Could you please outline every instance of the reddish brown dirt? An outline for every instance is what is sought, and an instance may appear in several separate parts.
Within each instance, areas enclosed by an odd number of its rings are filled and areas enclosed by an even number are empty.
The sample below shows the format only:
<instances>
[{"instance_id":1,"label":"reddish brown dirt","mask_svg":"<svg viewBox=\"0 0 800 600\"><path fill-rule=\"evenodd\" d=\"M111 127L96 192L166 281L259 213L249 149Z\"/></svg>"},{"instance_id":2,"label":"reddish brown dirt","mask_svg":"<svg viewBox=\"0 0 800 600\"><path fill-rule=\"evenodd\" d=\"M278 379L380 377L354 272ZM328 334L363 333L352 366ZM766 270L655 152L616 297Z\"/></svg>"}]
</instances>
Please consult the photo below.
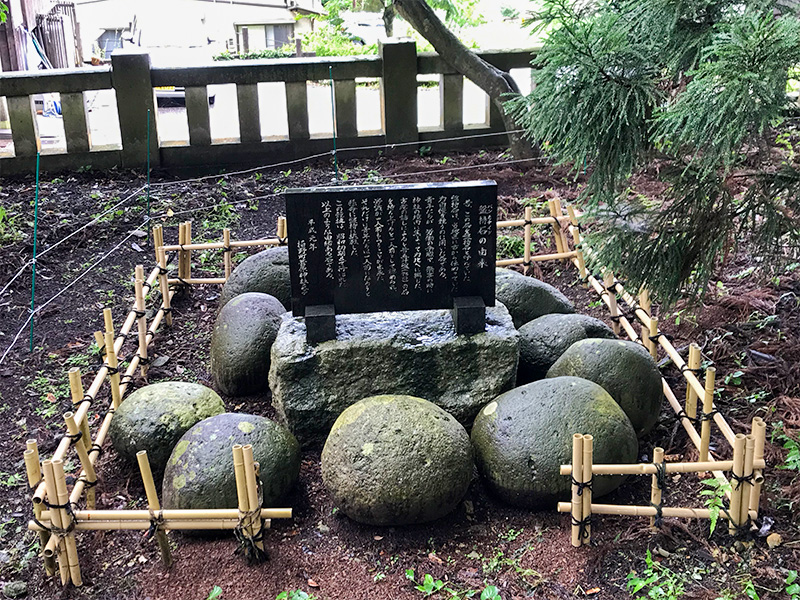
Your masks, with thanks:
<instances>
[{"instance_id":1,"label":"reddish brown dirt","mask_svg":"<svg viewBox=\"0 0 800 600\"><path fill-rule=\"evenodd\" d=\"M233 537L195 538L173 533L175 566L166 573L160 565L155 546L137 533L90 533L77 536L85 587L65 590L53 579L43 578L34 536L24 531L29 512L22 457L26 438L37 438L43 457L50 456L62 434L61 415L69 406L65 370L80 365L87 385L97 360L89 355L93 331L102 327L100 309L112 306L118 325L132 298L131 274L136 263L151 264L152 251L147 239L134 237L35 318L34 353L27 351L27 330L0 367L0 505L3 547L0 551L0 582L25 579L32 599L62 598L203 600L218 585L224 600L270 600L282 591L301 589L325 600L411 599L424 597L404 575L412 567L419 580L426 572L463 591L496 584L503 598L626 598L626 574L643 568L646 549L661 550L661 563L682 576L688 598L745 597L746 582L752 580L760 598L780 598L786 569L800 565L800 534L795 513L800 491L797 472L770 469L762 506L785 543L772 551L758 535L737 546L721 527L709 540L707 523L667 520L661 533L651 534L644 519L602 518L595 524L592 548L570 548L568 518L551 512L532 513L503 506L491 497L477 477L458 510L434 524L405 528L374 528L353 523L336 510L320 479L318 449L304 452L299 484L285 503L296 511L291 521L275 521L266 538L270 561L253 567L236 553ZM767 457L772 466L787 460L776 436L785 431L796 440L800 421L799 378L800 284L791 273L774 282L743 274L750 265L746 255L731 257L718 274L720 283L702 302L660 313L661 324L681 350L697 339L718 369L721 407L734 429L744 431L753 415L763 415L769 423ZM278 194L283 188L331 182L331 165L320 161L312 166L153 188L153 211L173 241L179 219L193 218L195 239L219 239L221 226L231 226L236 240L274 234L276 216L283 212ZM395 182L485 178L498 180L502 217L518 217L525 199L533 203L556 194L569 200L577 195L582 179L540 163L481 167L499 159L499 151L474 155L380 158L368 161L349 161L341 165L350 182L368 177ZM142 178L128 173L71 175L43 183L38 244L45 249L142 184ZM150 369L149 382L175 377L209 384L208 344L220 288L196 288L176 300L175 327L161 330L155 340L155 356L168 357L166 364ZM142 223L144 202L137 199L126 211L84 231L39 260L36 299L39 306ZM30 228L33 181L3 181L0 204L15 216L20 239L5 239L0 257L1 286L32 254ZM144 507L143 492L137 470L120 462L109 445L100 463L99 508ZM0 350L5 350L29 313L30 275L26 271L0 299ZM536 266L534 274L562 289L581 311L607 319L607 314L579 283L575 270L562 262ZM643 461L655 444L679 458L697 456L667 406L658 428L640 444ZM670 481L667 503L701 506L697 478L685 476ZM650 482L638 477L603 501L648 504ZM239 399L224 398L228 409L272 415L268 395ZM195 274L219 273L219 253L195 254ZM555 251L547 227L534 231L537 252ZM663 372L680 398L685 391L676 368L665 364ZM452 167L469 169L426 175L402 175ZM727 457L724 440L714 437L718 457ZM103 408L91 412L95 424ZM123 354L135 352L130 341Z\"/></svg>"}]
</instances>

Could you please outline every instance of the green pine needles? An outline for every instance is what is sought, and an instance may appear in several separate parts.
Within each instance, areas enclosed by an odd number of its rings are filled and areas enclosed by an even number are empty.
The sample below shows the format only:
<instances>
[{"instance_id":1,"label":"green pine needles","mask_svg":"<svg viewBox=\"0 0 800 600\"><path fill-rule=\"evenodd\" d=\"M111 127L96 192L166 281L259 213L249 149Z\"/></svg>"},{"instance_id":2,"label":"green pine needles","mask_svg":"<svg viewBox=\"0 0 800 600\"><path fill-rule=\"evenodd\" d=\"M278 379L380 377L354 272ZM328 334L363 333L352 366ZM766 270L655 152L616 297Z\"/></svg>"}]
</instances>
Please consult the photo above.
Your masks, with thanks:
<instances>
[{"instance_id":1,"label":"green pine needles","mask_svg":"<svg viewBox=\"0 0 800 600\"><path fill-rule=\"evenodd\" d=\"M587 237L597 263L607 265L630 281L633 289L646 284L663 303L669 304L685 293L702 295L722 258L744 241L755 260L765 267L777 267L798 257L800 246L800 169L792 147L799 134L788 115L786 89L789 70L800 62L800 19L779 11L775 2L720 0L544 0L544 7L530 22L549 31L542 52L536 56L536 85L531 95L513 97L505 105L533 141L560 164L569 164L576 170L591 169L582 199L590 229Z\"/></svg>"}]
</instances>

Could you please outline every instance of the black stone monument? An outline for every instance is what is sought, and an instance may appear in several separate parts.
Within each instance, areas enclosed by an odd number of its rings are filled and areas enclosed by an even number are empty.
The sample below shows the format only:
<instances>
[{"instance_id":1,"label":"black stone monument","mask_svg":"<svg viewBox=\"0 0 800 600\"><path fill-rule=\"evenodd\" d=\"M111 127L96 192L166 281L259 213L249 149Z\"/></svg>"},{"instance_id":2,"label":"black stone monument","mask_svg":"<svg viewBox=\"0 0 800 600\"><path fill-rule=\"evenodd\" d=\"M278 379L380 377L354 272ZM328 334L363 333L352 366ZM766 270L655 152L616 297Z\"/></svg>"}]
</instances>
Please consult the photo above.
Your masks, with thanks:
<instances>
[{"instance_id":1,"label":"black stone monument","mask_svg":"<svg viewBox=\"0 0 800 600\"><path fill-rule=\"evenodd\" d=\"M320 187L289 190L285 193L292 295L292 313L306 319L308 343L317 343L335 338L335 314L451 308L458 335L485 331L485 306L495 306L495 275L497 188L493 181L341 187Z\"/></svg>"}]
</instances>

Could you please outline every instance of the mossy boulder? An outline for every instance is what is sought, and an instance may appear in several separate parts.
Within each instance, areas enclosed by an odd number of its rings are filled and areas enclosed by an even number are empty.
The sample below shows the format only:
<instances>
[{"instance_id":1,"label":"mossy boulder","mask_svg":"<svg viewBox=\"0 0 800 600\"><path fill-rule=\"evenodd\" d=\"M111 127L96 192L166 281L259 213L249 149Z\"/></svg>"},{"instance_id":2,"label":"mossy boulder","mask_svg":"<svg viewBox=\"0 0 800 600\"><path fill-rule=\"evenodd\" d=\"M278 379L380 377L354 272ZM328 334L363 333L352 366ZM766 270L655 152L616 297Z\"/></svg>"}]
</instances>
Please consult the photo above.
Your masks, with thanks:
<instances>
[{"instance_id":1,"label":"mossy boulder","mask_svg":"<svg viewBox=\"0 0 800 600\"><path fill-rule=\"evenodd\" d=\"M535 319L520 327L520 358L517 381L520 385L545 378L548 370L565 351L575 342L589 338L617 339L612 329L598 319L583 314L550 314Z\"/></svg>"},{"instance_id":2,"label":"mossy boulder","mask_svg":"<svg viewBox=\"0 0 800 600\"><path fill-rule=\"evenodd\" d=\"M393 526L428 522L447 514L457 506L468 489L473 473L473 457L468 435L463 427L451 415L432 403L420 398L398 395L384 395L364 399L346 409L335 422L322 452L322 474L324 482L338 507L353 520L372 525Z\"/></svg>"},{"instance_id":3,"label":"mossy boulder","mask_svg":"<svg viewBox=\"0 0 800 600\"><path fill-rule=\"evenodd\" d=\"M574 306L565 295L552 286L536 279L505 268L497 268L496 273L496 298L505 305L512 317L514 325L518 329L525 324L543 315L557 313L566 314L575 312Z\"/></svg>"},{"instance_id":4,"label":"mossy boulder","mask_svg":"<svg viewBox=\"0 0 800 600\"><path fill-rule=\"evenodd\" d=\"M146 386L135 391L123 401L114 414L109 431L114 448L120 456L136 464L136 452L146 450L152 470L157 475L163 473L172 448L191 427L204 419L225 412L223 401L216 392L202 385L188 382L161 382Z\"/></svg>"},{"instance_id":5,"label":"mossy boulder","mask_svg":"<svg viewBox=\"0 0 800 600\"><path fill-rule=\"evenodd\" d=\"M264 417L239 413L223 413L200 422L186 432L175 446L167 463L162 486L164 508L174 509L199 509L236 508L238 505L232 451L234 444L252 444L255 461L259 463L264 507L275 507L294 485L299 474L300 458L298 442L286 427Z\"/></svg>"},{"instance_id":6,"label":"mossy boulder","mask_svg":"<svg viewBox=\"0 0 800 600\"><path fill-rule=\"evenodd\" d=\"M211 340L211 371L217 388L227 395L240 396L259 392L268 388L268 375L270 360L270 352L282 321L281 315L286 312L284 306L274 297L267 294L255 292L246 292L235 297L222 308L217 317Z\"/></svg>"},{"instance_id":7,"label":"mossy boulder","mask_svg":"<svg viewBox=\"0 0 800 600\"><path fill-rule=\"evenodd\" d=\"M219 303L221 309L233 298L246 292L259 292L271 295L279 300L288 311L291 307L291 289L289 265L288 248L284 246L278 246L269 248L247 258L235 268L223 287Z\"/></svg>"},{"instance_id":8,"label":"mossy boulder","mask_svg":"<svg viewBox=\"0 0 800 600\"><path fill-rule=\"evenodd\" d=\"M560 465L571 463L572 439L574 432L594 435L594 463L631 463L636 461L638 447L636 435L627 416L602 387L590 381L575 376L541 380L516 388L501 395L482 409L474 422L471 437L478 467L488 486L500 499L512 505L532 509L554 509L556 501L567 499L570 489L570 477L560 475ZM594 481L594 496L599 497L613 490L623 482L624 477L597 476Z\"/></svg>"},{"instance_id":9,"label":"mossy boulder","mask_svg":"<svg viewBox=\"0 0 800 600\"><path fill-rule=\"evenodd\" d=\"M587 339L575 343L555 362L548 372L547 377L575 376L590 380L604 388L626 413L639 437L646 435L658 421L663 393L661 375L655 362L643 346L635 342L618 340Z\"/></svg>"}]
</instances>

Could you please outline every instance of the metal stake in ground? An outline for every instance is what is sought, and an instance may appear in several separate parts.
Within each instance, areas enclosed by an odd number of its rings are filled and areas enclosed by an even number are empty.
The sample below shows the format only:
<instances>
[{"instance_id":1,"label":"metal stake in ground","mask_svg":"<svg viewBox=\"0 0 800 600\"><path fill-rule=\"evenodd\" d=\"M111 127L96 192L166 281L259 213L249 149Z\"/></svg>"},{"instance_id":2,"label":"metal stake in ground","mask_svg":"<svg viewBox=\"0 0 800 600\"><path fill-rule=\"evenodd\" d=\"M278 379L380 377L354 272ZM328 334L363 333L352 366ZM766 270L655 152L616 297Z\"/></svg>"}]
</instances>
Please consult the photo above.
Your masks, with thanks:
<instances>
[{"instance_id":1,"label":"metal stake in ground","mask_svg":"<svg viewBox=\"0 0 800 600\"><path fill-rule=\"evenodd\" d=\"M35 288L36 268L37 246L38 214L38 205L40 182L40 152L37 151L36 170L35 198L34 217L33 246L32 272L31 293L31 305L30 309L31 313L29 344L29 352L33 352L34 316L34 302Z\"/></svg>"},{"instance_id":2,"label":"metal stake in ground","mask_svg":"<svg viewBox=\"0 0 800 600\"><path fill-rule=\"evenodd\" d=\"M335 171L335 178L338 183L339 177L338 159L337 150L337 135L335 98L334 87L334 81L332 75L332 65L329 65L329 75L331 90L332 123L333 135L333 151Z\"/></svg>"}]
</instances>

